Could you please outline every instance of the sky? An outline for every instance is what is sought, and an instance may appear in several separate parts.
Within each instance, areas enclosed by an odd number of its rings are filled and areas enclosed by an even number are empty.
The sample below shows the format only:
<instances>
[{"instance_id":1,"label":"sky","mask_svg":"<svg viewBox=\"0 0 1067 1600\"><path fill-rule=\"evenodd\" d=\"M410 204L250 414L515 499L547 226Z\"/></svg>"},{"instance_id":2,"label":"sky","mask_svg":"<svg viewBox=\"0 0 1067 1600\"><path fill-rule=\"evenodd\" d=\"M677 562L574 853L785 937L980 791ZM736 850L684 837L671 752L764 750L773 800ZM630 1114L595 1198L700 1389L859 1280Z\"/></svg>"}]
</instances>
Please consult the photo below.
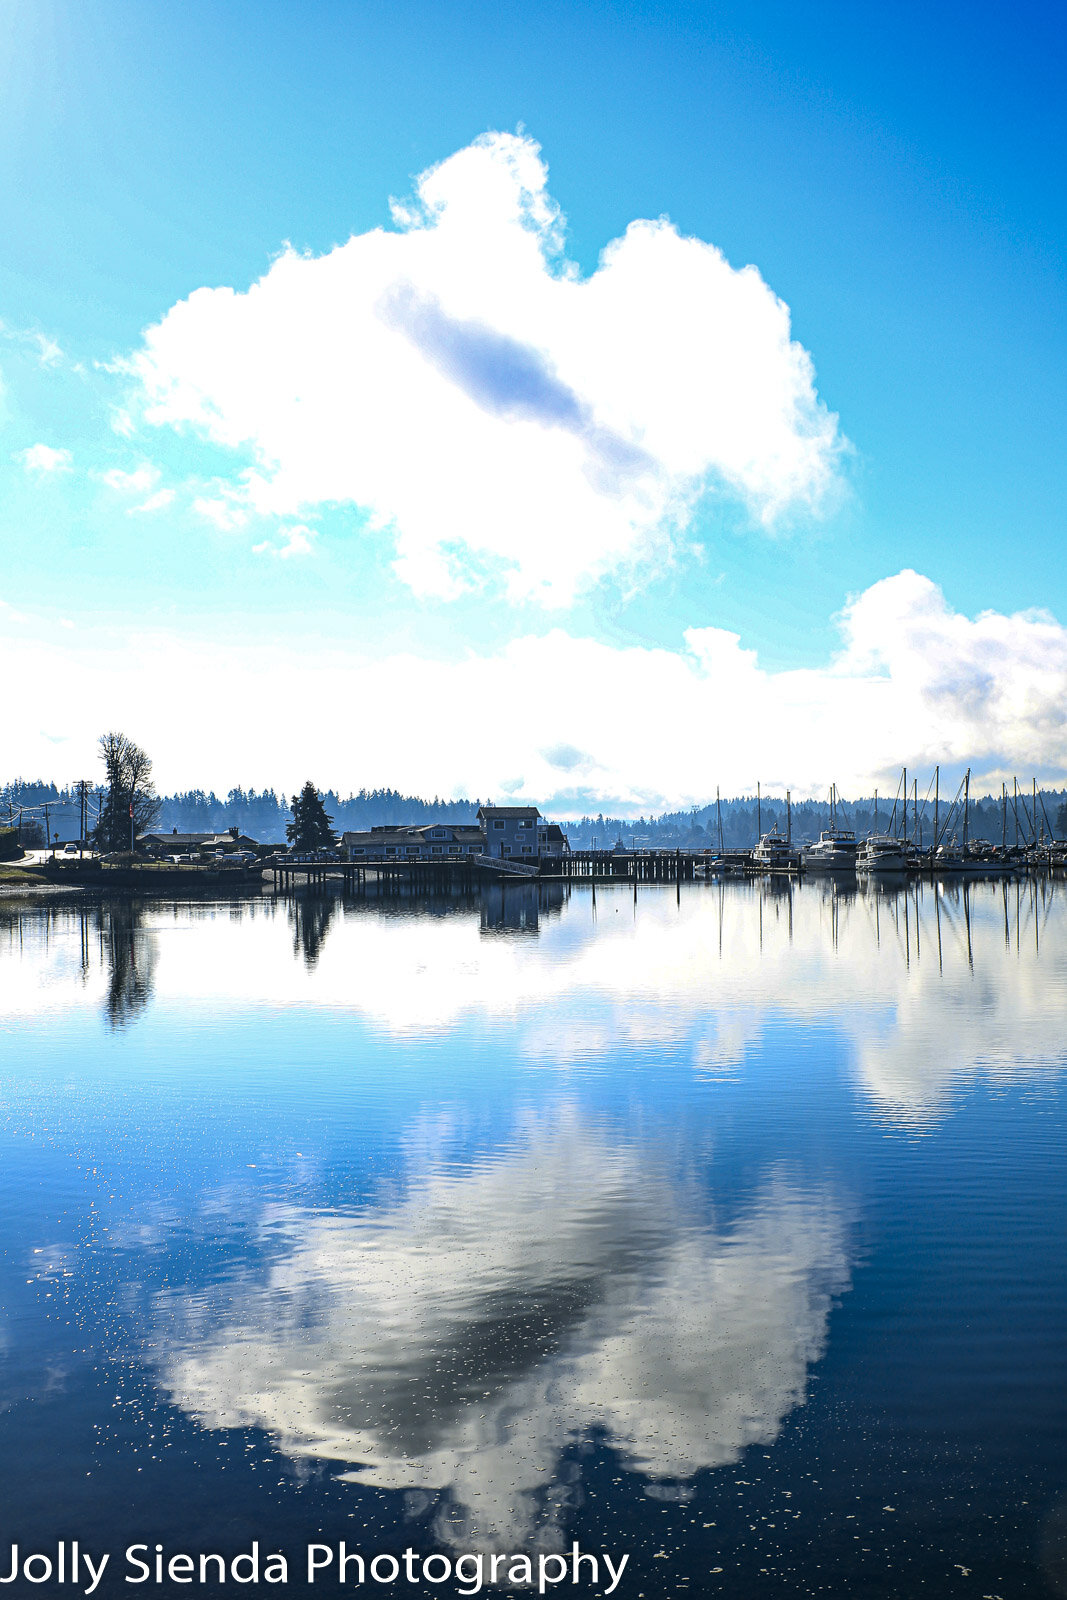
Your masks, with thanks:
<instances>
[{"instance_id":1,"label":"sky","mask_svg":"<svg viewBox=\"0 0 1067 1600\"><path fill-rule=\"evenodd\" d=\"M1051 6L693 4L240 4L10 0L0 11L0 657L0 779L97 777L97 735L118 726L150 751L159 787L378 787L634 813L764 787L812 794L886 787L899 770L974 769L979 787L1067 775L1067 573L1065 533L1064 33Z\"/></svg>"}]
</instances>

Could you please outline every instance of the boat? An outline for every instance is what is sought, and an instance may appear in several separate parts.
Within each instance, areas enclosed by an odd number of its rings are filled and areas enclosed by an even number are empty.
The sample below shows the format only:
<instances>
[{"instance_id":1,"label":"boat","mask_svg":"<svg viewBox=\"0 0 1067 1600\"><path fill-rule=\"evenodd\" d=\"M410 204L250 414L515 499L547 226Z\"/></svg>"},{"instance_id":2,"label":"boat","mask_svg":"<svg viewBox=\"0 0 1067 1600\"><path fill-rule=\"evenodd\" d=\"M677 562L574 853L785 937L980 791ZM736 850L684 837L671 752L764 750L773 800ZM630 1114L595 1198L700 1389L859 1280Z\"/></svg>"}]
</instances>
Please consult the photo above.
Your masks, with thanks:
<instances>
[{"instance_id":1,"label":"boat","mask_svg":"<svg viewBox=\"0 0 1067 1600\"><path fill-rule=\"evenodd\" d=\"M788 839L781 834L775 826L771 831L762 835L752 857L757 870L765 872L785 872L793 870L797 862L797 855Z\"/></svg>"},{"instance_id":2,"label":"boat","mask_svg":"<svg viewBox=\"0 0 1067 1600\"><path fill-rule=\"evenodd\" d=\"M888 834L872 834L867 837L858 849L856 862L857 870L875 875L905 874L907 865L907 850L905 841Z\"/></svg>"},{"instance_id":3,"label":"boat","mask_svg":"<svg viewBox=\"0 0 1067 1600\"><path fill-rule=\"evenodd\" d=\"M857 864L858 845L854 831L831 827L820 832L818 841L805 847L801 855L802 864L806 872L855 872Z\"/></svg>"},{"instance_id":4,"label":"boat","mask_svg":"<svg viewBox=\"0 0 1067 1600\"><path fill-rule=\"evenodd\" d=\"M801 854L801 863L805 871L817 873L824 872L855 872L858 844L853 830L837 826L837 797L836 784L832 784L829 801L830 806L829 827L821 831L817 842L804 847Z\"/></svg>"}]
</instances>

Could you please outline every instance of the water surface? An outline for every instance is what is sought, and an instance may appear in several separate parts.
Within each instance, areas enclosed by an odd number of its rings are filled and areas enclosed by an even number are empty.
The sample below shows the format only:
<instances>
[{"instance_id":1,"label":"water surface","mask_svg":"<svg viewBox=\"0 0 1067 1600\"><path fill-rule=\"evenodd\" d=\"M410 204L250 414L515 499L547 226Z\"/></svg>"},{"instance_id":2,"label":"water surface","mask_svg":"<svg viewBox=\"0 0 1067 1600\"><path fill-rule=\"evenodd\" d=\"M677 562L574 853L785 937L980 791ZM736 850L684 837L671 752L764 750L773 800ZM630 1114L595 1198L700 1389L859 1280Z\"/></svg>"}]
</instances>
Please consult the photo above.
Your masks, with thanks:
<instances>
[{"instance_id":1,"label":"water surface","mask_svg":"<svg viewBox=\"0 0 1067 1600\"><path fill-rule=\"evenodd\" d=\"M1041 1596L1067 1593L1067 1314L1064 1066L1067 1059L1067 895L1051 883L944 885L882 893L808 883L603 889L518 885L462 900L362 902L315 896L231 904L0 901L0 1579L10 1546L53 1553L60 1538L115 1552L115 1573L133 1540L184 1551L288 1550L289 1590L304 1593L303 1549L319 1538L373 1551L606 1551L631 1557L617 1595ZM71 1592L17 1581L5 1593Z\"/></svg>"}]
</instances>

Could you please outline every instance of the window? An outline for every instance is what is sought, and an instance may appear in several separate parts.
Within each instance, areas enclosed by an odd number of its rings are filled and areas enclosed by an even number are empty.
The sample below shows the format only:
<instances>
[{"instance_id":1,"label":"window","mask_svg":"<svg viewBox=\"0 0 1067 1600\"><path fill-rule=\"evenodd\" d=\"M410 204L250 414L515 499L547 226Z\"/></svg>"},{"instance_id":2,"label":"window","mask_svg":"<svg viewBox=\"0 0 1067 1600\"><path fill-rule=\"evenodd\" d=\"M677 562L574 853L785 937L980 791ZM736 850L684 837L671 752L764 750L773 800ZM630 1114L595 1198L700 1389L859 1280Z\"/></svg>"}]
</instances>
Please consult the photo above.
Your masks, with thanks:
<instances>
[{"instance_id":1,"label":"window","mask_svg":"<svg viewBox=\"0 0 1067 1600\"><path fill-rule=\"evenodd\" d=\"M494 819L493 826L495 830L503 830L505 826L505 823L503 819Z\"/></svg>"},{"instance_id":2,"label":"window","mask_svg":"<svg viewBox=\"0 0 1067 1600\"><path fill-rule=\"evenodd\" d=\"M391 846L386 846L386 856L396 856L396 848Z\"/></svg>"},{"instance_id":3,"label":"window","mask_svg":"<svg viewBox=\"0 0 1067 1600\"><path fill-rule=\"evenodd\" d=\"M522 845L522 854L528 855L533 853L533 847L529 845Z\"/></svg>"},{"instance_id":4,"label":"window","mask_svg":"<svg viewBox=\"0 0 1067 1600\"><path fill-rule=\"evenodd\" d=\"M451 855L458 855L462 853L461 847L457 845L450 845L447 852Z\"/></svg>"},{"instance_id":5,"label":"window","mask_svg":"<svg viewBox=\"0 0 1067 1600\"><path fill-rule=\"evenodd\" d=\"M533 822L529 819L520 819L518 825L520 829L529 829L534 826Z\"/></svg>"},{"instance_id":6,"label":"window","mask_svg":"<svg viewBox=\"0 0 1067 1600\"><path fill-rule=\"evenodd\" d=\"M433 855L441 855L443 852L443 847L439 845L434 845L431 847Z\"/></svg>"},{"instance_id":7,"label":"window","mask_svg":"<svg viewBox=\"0 0 1067 1600\"><path fill-rule=\"evenodd\" d=\"M419 846L406 846L406 852L409 857L417 856L419 852Z\"/></svg>"},{"instance_id":8,"label":"window","mask_svg":"<svg viewBox=\"0 0 1067 1600\"><path fill-rule=\"evenodd\" d=\"M354 847L351 851L352 856L363 856L366 850L362 847Z\"/></svg>"},{"instance_id":9,"label":"window","mask_svg":"<svg viewBox=\"0 0 1067 1600\"><path fill-rule=\"evenodd\" d=\"M444 839L448 836L446 828L436 828L431 832L431 837L437 839Z\"/></svg>"},{"instance_id":10,"label":"window","mask_svg":"<svg viewBox=\"0 0 1067 1600\"><path fill-rule=\"evenodd\" d=\"M506 856L510 856L512 852L510 846L506 844L502 846L502 855Z\"/></svg>"}]
</instances>

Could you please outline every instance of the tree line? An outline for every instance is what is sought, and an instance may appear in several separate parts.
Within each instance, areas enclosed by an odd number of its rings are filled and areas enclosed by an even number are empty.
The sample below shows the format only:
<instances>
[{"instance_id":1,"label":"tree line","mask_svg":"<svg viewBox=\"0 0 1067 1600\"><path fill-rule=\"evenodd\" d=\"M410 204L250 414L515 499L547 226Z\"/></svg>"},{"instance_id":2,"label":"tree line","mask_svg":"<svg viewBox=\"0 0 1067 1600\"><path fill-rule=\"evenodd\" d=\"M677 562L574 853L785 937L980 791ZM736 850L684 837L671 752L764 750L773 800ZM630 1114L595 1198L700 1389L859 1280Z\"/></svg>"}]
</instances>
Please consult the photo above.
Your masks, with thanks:
<instances>
[{"instance_id":1,"label":"tree line","mask_svg":"<svg viewBox=\"0 0 1067 1600\"><path fill-rule=\"evenodd\" d=\"M223 796L199 789L158 796L152 778L152 762L143 749L121 732L109 731L99 741L101 780L89 786L88 812L92 842L109 851L129 849L131 837L147 831L221 833L232 827L266 844L290 841L298 795L235 786ZM717 849L720 825L724 847L741 849L755 844L759 831L786 827L786 804L778 797L741 796L693 808L633 818L591 813L561 822L573 848L611 848L618 840L652 848ZM309 779L300 794L317 796L330 834L399 824L474 823L480 801L407 795L393 788L364 789L345 795L331 788L320 791ZM0 788L0 823L22 819L23 844L44 843L46 807L49 833L64 839L79 838L82 799L76 787L19 779ZM1035 830L1032 793L1021 794L1018 814L1009 799L1007 814L1008 843L1014 843L1017 819L1023 842L1051 827L1058 838L1067 837L1067 790L1039 790ZM861 835L900 825L902 804L871 797L837 804L837 822ZM998 844L1003 836L1005 816L999 796L988 796L970 802L970 835ZM813 839L830 823L829 801L803 800L791 805L792 831L798 841ZM930 831L933 813L927 807L925 826Z\"/></svg>"}]
</instances>

